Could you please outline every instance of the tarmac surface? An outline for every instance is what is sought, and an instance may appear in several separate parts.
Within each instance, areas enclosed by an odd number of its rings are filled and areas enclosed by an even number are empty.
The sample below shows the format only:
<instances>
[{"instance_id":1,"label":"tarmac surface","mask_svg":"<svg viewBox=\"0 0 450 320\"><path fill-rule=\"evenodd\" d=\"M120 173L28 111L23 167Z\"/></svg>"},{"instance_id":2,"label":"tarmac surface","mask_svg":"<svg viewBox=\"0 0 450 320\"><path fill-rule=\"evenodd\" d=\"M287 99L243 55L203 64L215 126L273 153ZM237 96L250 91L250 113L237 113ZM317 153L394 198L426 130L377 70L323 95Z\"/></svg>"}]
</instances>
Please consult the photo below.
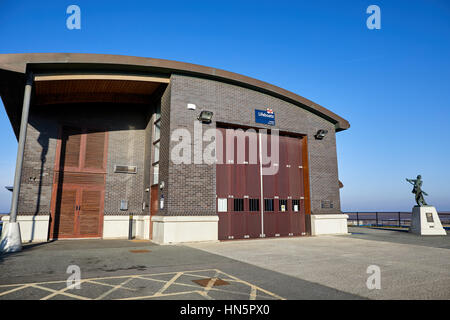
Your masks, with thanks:
<instances>
[{"instance_id":1,"label":"tarmac surface","mask_svg":"<svg viewBox=\"0 0 450 320\"><path fill-rule=\"evenodd\" d=\"M450 299L450 236L438 237L420 237L404 232L351 227L349 235L266 239L201 243L159 246L148 241L138 240L62 240L52 242L25 245L23 252L0 255L0 300L7 299L167 299L269 300L294 299ZM366 282L369 275L366 268L371 265L378 265L381 271L381 289L368 289ZM73 282L66 283L71 274L66 272L69 266L78 266L81 272L80 289L76 289Z\"/></svg>"}]
</instances>

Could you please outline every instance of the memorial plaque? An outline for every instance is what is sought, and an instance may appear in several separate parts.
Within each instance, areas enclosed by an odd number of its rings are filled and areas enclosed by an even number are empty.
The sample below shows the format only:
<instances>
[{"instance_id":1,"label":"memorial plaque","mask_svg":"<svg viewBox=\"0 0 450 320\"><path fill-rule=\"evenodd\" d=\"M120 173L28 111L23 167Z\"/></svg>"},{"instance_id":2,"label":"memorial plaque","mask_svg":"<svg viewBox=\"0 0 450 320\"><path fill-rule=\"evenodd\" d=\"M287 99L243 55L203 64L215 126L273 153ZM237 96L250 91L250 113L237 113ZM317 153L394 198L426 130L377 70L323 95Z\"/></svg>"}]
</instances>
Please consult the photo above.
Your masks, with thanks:
<instances>
[{"instance_id":1,"label":"memorial plaque","mask_svg":"<svg viewBox=\"0 0 450 320\"><path fill-rule=\"evenodd\" d=\"M321 208L328 209L332 209L333 207L333 202L330 200L322 200L321 203Z\"/></svg>"},{"instance_id":2,"label":"memorial plaque","mask_svg":"<svg viewBox=\"0 0 450 320\"><path fill-rule=\"evenodd\" d=\"M426 213L426 218L428 223L432 223L434 222L433 218L433 214L429 212Z\"/></svg>"}]
</instances>

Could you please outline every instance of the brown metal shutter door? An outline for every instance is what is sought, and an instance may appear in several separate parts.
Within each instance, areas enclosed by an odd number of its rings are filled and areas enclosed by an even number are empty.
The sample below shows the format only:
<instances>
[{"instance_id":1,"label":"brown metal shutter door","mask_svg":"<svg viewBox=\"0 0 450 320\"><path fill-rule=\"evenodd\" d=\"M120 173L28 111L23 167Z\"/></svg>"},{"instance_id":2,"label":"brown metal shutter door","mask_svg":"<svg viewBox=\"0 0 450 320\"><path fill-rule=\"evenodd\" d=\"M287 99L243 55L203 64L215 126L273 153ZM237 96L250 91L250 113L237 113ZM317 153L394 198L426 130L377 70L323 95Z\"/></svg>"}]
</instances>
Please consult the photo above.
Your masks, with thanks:
<instances>
[{"instance_id":1,"label":"brown metal shutter door","mask_svg":"<svg viewBox=\"0 0 450 320\"><path fill-rule=\"evenodd\" d=\"M303 196L304 192L303 179L303 168L299 168L302 164L302 147L300 138L289 137L289 141L288 154L290 164L289 173L290 180L289 181L290 194L293 199L299 199ZM290 210L290 231L293 235L297 236L302 234L305 230L305 221L304 200L300 200L300 211L295 213L291 207ZM292 200L290 204L292 206Z\"/></svg>"},{"instance_id":2,"label":"brown metal shutter door","mask_svg":"<svg viewBox=\"0 0 450 320\"><path fill-rule=\"evenodd\" d=\"M217 136L223 136L223 142L221 147L218 143L217 145L216 152L216 157L218 161L216 165L216 206L219 198L227 199L227 204L228 212L218 212L219 219L218 228L218 240L227 240L230 235L231 235L230 212L232 209L232 201L227 197L230 193L231 170L230 166L226 165L227 161L225 153L226 144L225 139L225 129L221 128L216 128Z\"/></svg>"},{"instance_id":3,"label":"brown metal shutter door","mask_svg":"<svg viewBox=\"0 0 450 320\"><path fill-rule=\"evenodd\" d=\"M278 172L276 176L277 186L276 195L280 198L275 201L276 222L277 220L276 229L276 233L281 236L288 236L290 232L290 218L289 211L290 207L288 202L286 209L283 213L280 209L280 199L287 200L290 192L289 187L289 181L291 177L289 175L289 168L290 162L288 156L289 141L289 137L285 136L279 136L279 168Z\"/></svg>"},{"instance_id":4,"label":"brown metal shutter door","mask_svg":"<svg viewBox=\"0 0 450 320\"><path fill-rule=\"evenodd\" d=\"M261 194L260 185L259 156L259 148L258 137L256 140L256 163L249 162L251 158L250 153L250 138L247 142L246 151L246 158L249 163L246 167L246 194L250 198L245 200L246 206L246 210L249 210L249 199L256 199L257 199L260 204L260 192ZM246 211L246 227L247 227L246 231L247 235L251 238L258 238L261 233L261 211Z\"/></svg>"},{"instance_id":5,"label":"brown metal shutter door","mask_svg":"<svg viewBox=\"0 0 450 320\"><path fill-rule=\"evenodd\" d=\"M263 205L264 215L263 219L264 229L264 233L266 237L274 237L277 231L276 228L277 224L275 211L267 211L264 205L264 200ZM263 189L264 199L273 199L276 194L277 186L276 181L278 173L274 175L263 175ZM275 164L268 162L272 160L269 157L271 150L271 139L270 135L262 133L260 136L262 139L261 143L262 149L262 154L263 170ZM273 200L273 209L277 210L278 201Z\"/></svg>"},{"instance_id":6,"label":"brown metal shutter door","mask_svg":"<svg viewBox=\"0 0 450 320\"><path fill-rule=\"evenodd\" d=\"M232 188L233 202L233 206L231 214L231 232L235 240L236 239L243 239L246 234L246 218L245 211L235 211L234 204L234 199L244 199L245 191L245 165L238 162L238 151L242 153L242 150L238 150L238 143L239 139L234 138L234 148L233 163L227 165L231 167L232 177ZM226 158L230 158L228 154Z\"/></svg>"}]
</instances>

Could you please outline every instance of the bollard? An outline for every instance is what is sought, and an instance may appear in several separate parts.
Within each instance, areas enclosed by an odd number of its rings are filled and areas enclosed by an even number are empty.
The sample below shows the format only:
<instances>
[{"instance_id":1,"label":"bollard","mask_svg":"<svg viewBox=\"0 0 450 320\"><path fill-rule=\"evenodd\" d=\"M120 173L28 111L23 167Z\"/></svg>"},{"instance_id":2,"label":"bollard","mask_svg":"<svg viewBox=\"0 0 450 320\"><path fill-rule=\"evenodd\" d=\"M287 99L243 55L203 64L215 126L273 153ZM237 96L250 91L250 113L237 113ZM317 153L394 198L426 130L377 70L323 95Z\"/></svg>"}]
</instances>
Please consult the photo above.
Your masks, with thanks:
<instances>
[{"instance_id":1,"label":"bollard","mask_svg":"<svg viewBox=\"0 0 450 320\"><path fill-rule=\"evenodd\" d=\"M129 232L128 239L131 240L132 240L133 236L132 237L133 233L133 215L129 215Z\"/></svg>"}]
</instances>

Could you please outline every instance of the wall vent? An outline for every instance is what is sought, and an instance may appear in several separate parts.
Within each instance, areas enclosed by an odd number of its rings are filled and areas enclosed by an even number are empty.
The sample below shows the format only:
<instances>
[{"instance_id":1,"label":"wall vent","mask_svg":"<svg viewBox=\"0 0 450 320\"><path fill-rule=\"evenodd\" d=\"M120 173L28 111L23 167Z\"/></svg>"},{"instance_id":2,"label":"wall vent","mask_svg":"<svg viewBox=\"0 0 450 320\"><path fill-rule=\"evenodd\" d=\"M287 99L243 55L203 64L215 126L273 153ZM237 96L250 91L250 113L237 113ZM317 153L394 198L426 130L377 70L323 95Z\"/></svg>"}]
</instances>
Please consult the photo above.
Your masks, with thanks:
<instances>
[{"instance_id":1,"label":"wall vent","mask_svg":"<svg viewBox=\"0 0 450 320\"><path fill-rule=\"evenodd\" d=\"M137 172L137 167L135 166L116 165L115 165L114 168L114 172L117 173L123 173L136 174Z\"/></svg>"}]
</instances>

